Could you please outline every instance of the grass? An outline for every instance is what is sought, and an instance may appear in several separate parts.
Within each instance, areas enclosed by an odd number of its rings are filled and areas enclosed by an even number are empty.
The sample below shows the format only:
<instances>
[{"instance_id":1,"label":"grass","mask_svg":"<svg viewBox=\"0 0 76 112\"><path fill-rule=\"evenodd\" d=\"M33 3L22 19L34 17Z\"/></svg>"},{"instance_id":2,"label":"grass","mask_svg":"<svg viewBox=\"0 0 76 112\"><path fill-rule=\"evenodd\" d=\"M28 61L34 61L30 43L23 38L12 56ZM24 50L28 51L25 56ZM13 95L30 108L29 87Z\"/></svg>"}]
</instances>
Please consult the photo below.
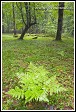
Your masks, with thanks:
<instances>
[{"instance_id":1,"label":"grass","mask_svg":"<svg viewBox=\"0 0 76 112\"><path fill-rule=\"evenodd\" d=\"M42 37L42 35L38 35L38 39L31 39L35 36L33 35L29 35L31 36L25 35L25 36L24 40L21 41L16 38L15 38L10 34L3 34L2 39L2 109L5 110L32 110L30 109L37 110L43 110L45 109L43 105L35 103L33 104L35 105L30 104L31 106L22 104L22 101L17 101L16 99L12 99L12 97L8 95L4 94L11 88L14 88L17 84L16 72L25 72L30 62L32 62L36 65L43 65L51 74L52 75L57 75L57 79L66 89L67 87L67 91L62 93L56 94L53 95L50 99L50 105L53 105L55 110L73 110L74 108L74 42L73 38L62 38L63 41L62 42L58 41L52 41L55 39L52 37Z\"/></svg>"}]
</instances>

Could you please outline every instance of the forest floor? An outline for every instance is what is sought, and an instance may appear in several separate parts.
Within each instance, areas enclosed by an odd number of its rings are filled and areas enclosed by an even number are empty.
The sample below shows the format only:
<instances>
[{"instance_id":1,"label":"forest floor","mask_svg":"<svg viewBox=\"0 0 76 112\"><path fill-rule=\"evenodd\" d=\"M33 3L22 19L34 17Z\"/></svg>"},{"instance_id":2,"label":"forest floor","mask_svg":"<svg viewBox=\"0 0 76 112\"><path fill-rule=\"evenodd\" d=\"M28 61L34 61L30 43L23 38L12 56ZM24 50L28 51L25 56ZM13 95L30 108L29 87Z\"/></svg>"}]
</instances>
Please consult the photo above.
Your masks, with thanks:
<instances>
[{"instance_id":1,"label":"forest floor","mask_svg":"<svg viewBox=\"0 0 76 112\"><path fill-rule=\"evenodd\" d=\"M14 88L17 84L17 80L16 75L17 72L25 72L26 69L30 62L32 62L35 64L44 66L52 75L57 75L57 80L68 90L62 93L52 95L50 99L50 105L54 107L54 110L74 110L74 39L72 38L62 38L62 41L52 41L55 39L52 37L42 37L42 35L38 35L38 38L36 39L31 39L35 36L33 35L25 35L25 36L24 40L21 41L17 38L12 36L12 34L3 34L2 37L2 110L49 110L48 108L44 109L46 108L40 103L38 104L34 103L26 105L24 104L19 100L14 99L8 95L6 95L6 93L10 88Z\"/></svg>"}]
</instances>

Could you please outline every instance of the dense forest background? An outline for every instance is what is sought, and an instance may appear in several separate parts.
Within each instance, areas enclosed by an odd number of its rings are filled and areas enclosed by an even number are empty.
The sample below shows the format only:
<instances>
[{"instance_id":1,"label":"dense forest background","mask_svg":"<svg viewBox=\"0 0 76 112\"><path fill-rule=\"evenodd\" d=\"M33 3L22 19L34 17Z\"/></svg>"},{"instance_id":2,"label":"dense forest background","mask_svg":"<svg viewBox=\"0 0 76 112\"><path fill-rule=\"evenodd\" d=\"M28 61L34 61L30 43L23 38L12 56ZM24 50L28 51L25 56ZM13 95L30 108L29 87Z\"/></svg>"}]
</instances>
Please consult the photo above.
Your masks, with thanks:
<instances>
[{"instance_id":1,"label":"dense forest background","mask_svg":"<svg viewBox=\"0 0 76 112\"><path fill-rule=\"evenodd\" d=\"M33 33L37 34L42 33L55 37L56 36L58 20L58 4L60 3L56 2L55 3L53 2L43 2L45 3L39 2L29 2L31 3L25 2L27 3L21 2L3 2L2 5L2 32L5 33L21 33L24 29L26 24L32 23L34 25L30 25L30 27L29 27L27 32L29 33ZM62 35L65 36L66 36L66 34L69 36L74 36L74 3L72 2L65 2L64 13L63 18L64 22L63 20Z\"/></svg>"}]
</instances>

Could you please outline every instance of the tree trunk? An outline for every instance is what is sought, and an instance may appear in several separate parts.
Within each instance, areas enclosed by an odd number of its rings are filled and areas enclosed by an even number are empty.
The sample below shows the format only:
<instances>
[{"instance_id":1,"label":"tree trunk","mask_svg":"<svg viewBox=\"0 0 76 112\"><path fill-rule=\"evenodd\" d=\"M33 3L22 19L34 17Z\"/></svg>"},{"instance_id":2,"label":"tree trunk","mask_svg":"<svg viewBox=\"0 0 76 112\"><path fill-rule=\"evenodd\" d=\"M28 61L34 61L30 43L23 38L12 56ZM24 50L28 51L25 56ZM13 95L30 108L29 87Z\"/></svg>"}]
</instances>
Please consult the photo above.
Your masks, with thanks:
<instances>
[{"instance_id":1,"label":"tree trunk","mask_svg":"<svg viewBox=\"0 0 76 112\"><path fill-rule=\"evenodd\" d=\"M4 14L2 9L2 33L4 33Z\"/></svg>"},{"instance_id":2,"label":"tree trunk","mask_svg":"<svg viewBox=\"0 0 76 112\"><path fill-rule=\"evenodd\" d=\"M13 25L14 29L13 33L14 31L14 37L16 34L16 27L15 16L15 10L14 3L12 3L13 15Z\"/></svg>"},{"instance_id":3,"label":"tree trunk","mask_svg":"<svg viewBox=\"0 0 76 112\"><path fill-rule=\"evenodd\" d=\"M36 22L32 23L28 26L27 24L24 29L25 30L23 30L19 39L22 40L23 40L24 36L27 31L32 25L37 24L35 23Z\"/></svg>"},{"instance_id":4,"label":"tree trunk","mask_svg":"<svg viewBox=\"0 0 76 112\"><path fill-rule=\"evenodd\" d=\"M64 6L64 2L59 2L59 6L58 15L58 24L57 31L56 40L61 40L62 29L63 21L63 14Z\"/></svg>"},{"instance_id":5,"label":"tree trunk","mask_svg":"<svg viewBox=\"0 0 76 112\"><path fill-rule=\"evenodd\" d=\"M36 17L35 17L34 22L31 22L31 8L30 8L30 3L29 2L24 2L25 10L26 11L26 24L25 21L22 15L22 20L24 20L25 27L22 32L21 35L19 39L23 40L23 38L28 29L33 25L36 24ZM20 11L21 11L21 14L23 15L22 13L22 5L20 5L21 6L21 10ZM18 4L17 4L18 7ZM20 9L20 8L19 8ZM34 10L35 10L35 9ZM34 16L35 16L35 15Z\"/></svg>"},{"instance_id":6,"label":"tree trunk","mask_svg":"<svg viewBox=\"0 0 76 112\"><path fill-rule=\"evenodd\" d=\"M28 26L25 26L25 27L22 31L21 35L19 39L23 40L23 38L28 29L29 29Z\"/></svg>"},{"instance_id":7,"label":"tree trunk","mask_svg":"<svg viewBox=\"0 0 76 112\"><path fill-rule=\"evenodd\" d=\"M2 33L4 33L4 25L2 25Z\"/></svg>"}]
</instances>

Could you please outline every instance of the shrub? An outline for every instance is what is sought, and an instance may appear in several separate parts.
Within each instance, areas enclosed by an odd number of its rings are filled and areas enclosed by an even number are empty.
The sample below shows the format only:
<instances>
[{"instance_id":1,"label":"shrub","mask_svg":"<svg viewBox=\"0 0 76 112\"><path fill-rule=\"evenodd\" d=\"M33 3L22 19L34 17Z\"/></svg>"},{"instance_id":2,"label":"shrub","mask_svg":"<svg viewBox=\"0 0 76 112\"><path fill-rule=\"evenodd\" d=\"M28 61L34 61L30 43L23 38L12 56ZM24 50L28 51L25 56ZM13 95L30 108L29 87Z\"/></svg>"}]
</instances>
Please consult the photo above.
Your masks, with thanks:
<instances>
[{"instance_id":1,"label":"shrub","mask_svg":"<svg viewBox=\"0 0 76 112\"><path fill-rule=\"evenodd\" d=\"M36 66L31 63L29 64L31 65L29 65L26 73L20 73L22 74L17 73L17 77L19 78L19 86L16 86L15 89L11 89L6 93L9 94L18 99L24 99L25 101L25 103L33 101L41 101L49 103L49 97L47 96L51 96L53 93L57 93L61 91L62 91L66 90L62 87L61 86L56 79L56 76L50 76L49 78L49 72L43 68L43 66L36 67Z\"/></svg>"}]
</instances>

